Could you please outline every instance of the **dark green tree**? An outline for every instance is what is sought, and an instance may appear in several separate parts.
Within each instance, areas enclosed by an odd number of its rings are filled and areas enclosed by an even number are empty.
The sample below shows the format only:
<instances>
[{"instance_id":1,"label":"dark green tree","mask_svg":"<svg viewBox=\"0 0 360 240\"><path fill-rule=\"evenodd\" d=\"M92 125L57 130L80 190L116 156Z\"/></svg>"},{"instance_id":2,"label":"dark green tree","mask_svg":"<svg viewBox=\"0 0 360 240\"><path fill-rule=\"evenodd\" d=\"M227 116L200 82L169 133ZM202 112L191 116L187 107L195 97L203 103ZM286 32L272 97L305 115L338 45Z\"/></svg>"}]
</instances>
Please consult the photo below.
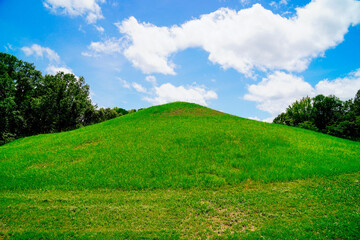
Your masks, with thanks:
<instances>
[{"instance_id":1,"label":"dark green tree","mask_svg":"<svg viewBox=\"0 0 360 240\"><path fill-rule=\"evenodd\" d=\"M326 132L326 127L334 124L338 122L344 114L344 110L342 101L340 99L333 95L327 96L321 95L317 95L317 96L313 98L313 107L312 116L314 120L314 123L319 130L323 132Z\"/></svg>"},{"instance_id":2,"label":"dark green tree","mask_svg":"<svg viewBox=\"0 0 360 240\"><path fill-rule=\"evenodd\" d=\"M9 75L7 71L8 71L7 66L2 62L0 62L0 134L0 145L16 137L15 131L16 127L15 123L17 122L20 117L15 101L15 83Z\"/></svg>"},{"instance_id":3,"label":"dark green tree","mask_svg":"<svg viewBox=\"0 0 360 240\"><path fill-rule=\"evenodd\" d=\"M11 132L19 137L34 134L35 125L37 124L36 117L37 119L37 106L34 106L39 102L36 100L37 96L37 90L42 77L41 73L35 69L34 65L17 59L16 57L5 53L0 53L1 74L0 74L3 82L0 91L8 93L2 96L8 95L7 106L15 107L11 114L9 109L7 117L13 116L11 122L12 128ZM14 113L16 116L14 119Z\"/></svg>"},{"instance_id":4,"label":"dark green tree","mask_svg":"<svg viewBox=\"0 0 360 240\"><path fill-rule=\"evenodd\" d=\"M360 89L353 100L342 101L334 95L327 96L319 95L311 99L307 97L297 101L287 108L285 113L282 113L275 118L273 122L276 123L299 127L315 131L318 131L335 136L360 141Z\"/></svg>"},{"instance_id":5,"label":"dark green tree","mask_svg":"<svg viewBox=\"0 0 360 240\"><path fill-rule=\"evenodd\" d=\"M113 108L119 115L120 116L125 115L129 113L128 111L122 108L115 107Z\"/></svg>"},{"instance_id":6,"label":"dark green tree","mask_svg":"<svg viewBox=\"0 0 360 240\"><path fill-rule=\"evenodd\" d=\"M357 92L353 101L352 109L356 114L356 115L360 116L360 90L357 91L359 92Z\"/></svg>"},{"instance_id":7,"label":"dark green tree","mask_svg":"<svg viewBox=\"0 0 360 240\"><path fill-rule=\"evenodd\" d=\"M290 124L293 126L298 126L298 124L307 121L311 121L311 116L313 108L312 105L312 101L310 97L305 97L298 101L297 101L287 108L286 112L290 119Z\"/></svg>"},{"instance_id":8,"label":"dark green tree","mask_svg":"<svg viewBox=\"0 0 360 240\"><path fill-rule=\"evenodd\" d=\"M0 53L0 145L17 138L42 133L56 132L74 129L82 126L100 122L130 113L123 108L102 108L97 111L97 106L92 105L89 95L89 87L85 82L84 77L77 77L72 74L67 74L60 72L55 75L46 75L43 77L40 71L36 70L34 65L20 60L10 54Z\"/></svg>"},{"instance_id":9,"label":"dark green tree","mask_svg":"<svg viewBox=\"0 0 360 240\"><path fill-rule=\"evenodd\" d=\"M61 131L73 129L86 124L85 117L85 112L91 108L91 101L89 95L89 86L85 82L83 77L78 78L71 74L67 74L60 72L55 75L46 75L41 85L42 91L41 101L41 116L40 118L43 124L46 128L42 131L47 132Z\"/></svg>"}]
</instances>

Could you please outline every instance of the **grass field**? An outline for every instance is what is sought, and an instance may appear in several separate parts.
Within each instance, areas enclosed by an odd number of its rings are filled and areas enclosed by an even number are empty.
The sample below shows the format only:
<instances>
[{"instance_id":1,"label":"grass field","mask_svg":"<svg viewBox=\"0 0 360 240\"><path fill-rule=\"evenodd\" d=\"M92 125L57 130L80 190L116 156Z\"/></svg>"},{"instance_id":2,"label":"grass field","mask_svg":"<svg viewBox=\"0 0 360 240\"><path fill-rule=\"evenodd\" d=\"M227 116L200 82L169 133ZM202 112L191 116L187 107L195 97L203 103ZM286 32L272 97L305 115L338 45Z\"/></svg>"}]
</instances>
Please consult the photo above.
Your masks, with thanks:
<instances>
[{"instance_id":1,"label":"grass field","mask_svg":"<svg viewBox=\"0 0 360 240\"><path fill-rule=\"evenodd\" d=\"M190 103L173 103L154 107L98 124L68 132L35 136L17 140L0 148L0 238L28 239L37 238L50 239L79 238L128 239L147 238L151 239L208 238L231 239L245 238L254 239L358 239L360 235L360 192L359 188L360 168L360 143L337 138L306 130L244 119L219 112Z\"/></svg>"}]
</instances>

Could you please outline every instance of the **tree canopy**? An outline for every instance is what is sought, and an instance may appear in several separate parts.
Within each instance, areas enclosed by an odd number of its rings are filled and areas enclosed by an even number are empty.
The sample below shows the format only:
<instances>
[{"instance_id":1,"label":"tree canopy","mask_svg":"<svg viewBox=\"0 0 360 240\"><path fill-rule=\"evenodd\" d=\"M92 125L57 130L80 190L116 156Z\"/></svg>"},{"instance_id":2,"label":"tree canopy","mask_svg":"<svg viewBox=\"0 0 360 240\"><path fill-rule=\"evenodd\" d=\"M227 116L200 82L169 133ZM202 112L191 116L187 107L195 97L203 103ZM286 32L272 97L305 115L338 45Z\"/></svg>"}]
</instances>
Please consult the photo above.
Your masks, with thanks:
<instances>
[{"instance_id":1,"label":"tree canopy","mask_svg":"<svg viewBox=\"0 0 360 240\"><path fill-rule=\"evenodd\" d=\"M103 108L97 109L90 99L89 88L83 77L77 77L73 74L67 74L60 72L55 75L47 75L43 76L40 71L36 70L34 65L18 59L12 55L4 53L0 53L0 145L21 137L44 133L57 132L74 129L83 126L103 121L129 113L127 110L116 107L114 109L108 108Z\"/></svg>"},{"instance_id":2,"label":"tree canopy","mask_svg":"<svg viewBox=\"0 0 360 240\"><path fill-rule=\"evenodd\" d=\"M343 138L360 141L360 89L355 96L355 98L347 101L342 101L337 97L333 95L328 96L318 95L313 98L307 97L295 102L287 108L285 112L277 116L273 121L275 123L298 127L304 128Z\"/></svg>"}]
</instances>

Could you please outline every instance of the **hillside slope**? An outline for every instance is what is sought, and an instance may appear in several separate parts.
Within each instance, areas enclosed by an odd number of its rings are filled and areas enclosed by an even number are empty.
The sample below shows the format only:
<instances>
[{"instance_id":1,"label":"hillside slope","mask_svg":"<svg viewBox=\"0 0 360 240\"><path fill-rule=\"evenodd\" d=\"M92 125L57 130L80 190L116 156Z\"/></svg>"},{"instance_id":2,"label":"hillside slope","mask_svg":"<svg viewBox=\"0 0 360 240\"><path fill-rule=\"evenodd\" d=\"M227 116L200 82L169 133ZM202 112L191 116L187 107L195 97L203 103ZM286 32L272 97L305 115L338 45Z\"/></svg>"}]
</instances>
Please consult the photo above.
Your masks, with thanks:
<instances>
[{"instance_id":1,"label":"hillside slope","mask_svg":"<svg viewBox=\"0 0 360 240\"><path fill-rule=\"evenodd\" d=\"M136 113L68 132L35 136L17 140L0 148L0 190L25 189L49 189L70 190L93 189L134 189L212 187L227 185L236 185L250 179L262 182L284 181L319 176L327 176L360 171L360 143L337 138L306 130L245 119L215 111L195 104L178 102L147 108Z\"/></svg>"}]
</instances>

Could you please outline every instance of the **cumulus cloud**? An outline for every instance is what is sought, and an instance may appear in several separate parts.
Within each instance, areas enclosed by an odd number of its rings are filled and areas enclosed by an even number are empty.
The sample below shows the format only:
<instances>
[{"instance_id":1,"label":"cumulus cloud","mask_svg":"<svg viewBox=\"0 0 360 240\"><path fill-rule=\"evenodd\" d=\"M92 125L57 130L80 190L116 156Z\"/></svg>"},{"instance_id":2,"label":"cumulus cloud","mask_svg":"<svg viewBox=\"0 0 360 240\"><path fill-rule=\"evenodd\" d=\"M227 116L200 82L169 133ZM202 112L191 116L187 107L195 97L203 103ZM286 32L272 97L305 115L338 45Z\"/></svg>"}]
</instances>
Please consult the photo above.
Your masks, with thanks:
<instances>
[{"instance_id":1,"label":"cumulus cloud","mask_svg":"<svg viewBox=\"0 0 360 240\"><path fill-rule=\"evenodd\" d=\"M97 20L104 18L102 14L101 9L98 3L104 3L106 0L45 0L43 3L46 8L50 10L54 13L72 16L84 16L89 24L96 23Z\"/></svg>"},{"instance_id":2,"label":"cumulus cloud","mask_svg":"<svg viewBox=\"0 0 360 240\"><path fill-rule=\"evenodd\" d=\"M338 78L334 80L330 81L326 79L327 80L320 81L315 87L317 94L322 94L326 96L329 95L334 95L338 97L343 100L346 100L354 97L356 93L360 88L360 68L356 71L351 73L347 76L343 78Z\"/></svg>"},{"instance_id":3,"label":"cumulus cloud","mask_svg":"<svg viewBox=\"0 0 360 240\"><path fill-rule=\"evenodd\" d=\"M302 78L288 73L277 71L262 79L261 83L248 85L248 93L244 97L245 100L258 102L257 108L271 114L273 118L282 112L295 101L307 96L312 97L316 95L322 94L326 96L330 95L334 95L343 100L347 100L353 98L360 87L360 68L358 70L349 74L345 77L332 80L323 80L321 81L313 87Z\"/></svg>"},{"instance_id":4,"label":"cumulus cloud","mask_svg":"<svg viewBox=\"0 0 360 240\"><path fill-rule=\"evenodd\" d=\"M147 101L154 105L163 104L176 101L182 101L195 103L207 106L209 100L217 99L218 97L215 91L207 90L205 86L194 85L188 86L175 86L170 83L165 83L160 86L156 86L156 80L155 76L149 75L144 79L148 82L152 83L152 88L147 89L140 84L141 83L133 82L131 83L118 77L118 79L123 87L129 89L133 89L138 92L146 95L143 98L143 100Z\"/></svg>"},{"instance_id":5,"label":"cumulus cloud","mask_svg":"<svg viewBox=\"0 0 360 240\"><path fill-rule=\"evenodd\" d=\"M115 38L111 38L101 42L90 42L92 43L88 46L89 52L82 52L82 55L91 57L92 56L98 56L101 54L108 54L121 53L123 48L122 45L121 40Z\"/></svg>"},{"instance_id":6,"label":"cumulus cloud","mask_svg":"<svg viewBox=\"0 0 360 240\"><path fill-rule=\"evenodd\" d=\"M24 47L20 49L25 53L26 56L30 56L32 55L38 57L44 57L49 60L49 64L45 71L48 74L54 75L58 73L59 72L69 73L74 74L71 68L67 67L64 63L61 63L61 60L58 54L53 50L47 47L43 47L37 44L33 44L33 45L29 47ZM63 65L64 66L59 66L59 65Z\"/></svg>"},{"instance_id":7,"label":"cumulus cloud","mask_svg":"<svg viewBox=\"0 0 360 240\"><path fill-rule=\"evenodd\" d=\"M149 74L155 72L166 74L174 75L174 64L168 61L168 58L171 53L177 51L178 47L170 33L170 30L166 27L157 27L151 24L139 24L134 17L131 17L127 20L116 24L121 32L126 35L126 40L130 41L124 51L124 55L131 61L134 66L141 69L144 73Z\"/></svg>"},{"instance_id":8,"label":"cumulus cloud","mask_svg":"<svg viewBox=\"0 0 360 240\"><path fill-rule=\"evenodd\" d=\"M269 113L274 116L278 114L288 107L291 103L305 96L314 96L314 91L313 87L302 78L294 75L278 71L277 71L263 79L259 84L253 84L248 86L248 91L249 93L244 96L244 99L250 101L254 101L258 103L257 108L261 110Z\"/></svg>"},{"instance_id":9,"label":"cumulus cloud","mask_svg":"<svg viewBox=\"0 0 360 240\"><path fill-rule=\"evenodd\" d=\"M37 44L33 44L33 45L29 47L24 47L20 49L26 54L24 55L28 56L33 55L37 57L45 57L50 61L54 62L58 62L60 61L60 57L59 56L56 52L51 49L47 47L43 47Z\"/></svg>"},{"instance_id":10,"label":"cumulus cloud","mask_svg":"<svg viewBox=\"0 0 360 240\"><path fill-rule=\"evenodd\" d=\"M69 68L64 66L62 67L58 67L53 65L49 65L46 69L46 73L49 74L54 75L58 73L59 72L64 72L65 74L68 73L73 74L73 73L72 69Z\"/></svg>"},{"instance_id":11,"label":"cumulus cloud","mask_svg":"<svg viewBox=\"0 0 360 240\"><path fill-rule=\"evenodd\" d=\"M163 104L176 101L182 101L196 103L202 105L207 106L208 101L213 99L217 99L217 93L211 90L206 90L206 88L201 86L186 86L188 87L180 86L176 87L170 83L165 83L158 87L154 87L153 97L146 97L143 99L155 105L159 104Z\"/></svg>"},{"instance_id":12,"label":"cumulus cloud","mask_svg":"<svg viewBox=\"0 0 360 240\"><path fill-rule=\"evenodd\" d=\"M323 55L326 50L335 46L343 41L349 27L360 23L360 2L353 0L314 0L304 7L296 9L296 16L288 19L263 8L260 4L255 4L250 8L237 11L226 8L222 8L212 13L203 15L199 18L191 20L179 26L161 27L148 23L139 23L133 16L117 24L120 32L125 35L127 45L123 53L132 64L146 74L157 73L175 75L175 64L168 59L173 54L187 48L198 47L203 49L209 53L209 60L225 69L233 68L242 73L252 77L254 69L261 70L283 70L300 72L306 69L312 58ZM287 1L281 1L283 5Z\"/></svg>"}]
</instances>

